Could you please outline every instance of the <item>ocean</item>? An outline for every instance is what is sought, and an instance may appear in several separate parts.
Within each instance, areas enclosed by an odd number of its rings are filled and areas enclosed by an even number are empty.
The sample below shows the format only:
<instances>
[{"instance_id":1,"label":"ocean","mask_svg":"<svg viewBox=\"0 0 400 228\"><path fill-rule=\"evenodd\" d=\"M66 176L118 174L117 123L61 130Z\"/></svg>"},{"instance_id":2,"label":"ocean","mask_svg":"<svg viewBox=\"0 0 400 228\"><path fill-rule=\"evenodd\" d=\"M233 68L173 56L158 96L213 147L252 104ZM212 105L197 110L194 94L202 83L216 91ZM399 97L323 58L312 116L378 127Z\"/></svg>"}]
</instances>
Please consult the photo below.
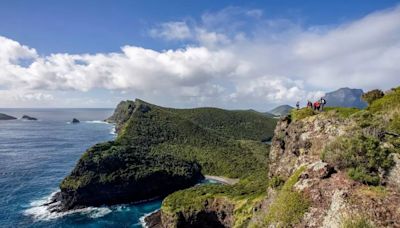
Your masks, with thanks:
<instances>
[{"instance_id":1,"label":"ocean","mask_svg":"<svg viewBox=\"0 0 400 228\"><path fill-rule=\"evenodd\" d=\"M0 112L20 118L23 114L38 118L38 121L15 120L7 121L0 121L0 227L142 227L141 220L144 215L159 209L161 204L160 200L137 205L117 205L109 207L93 207L62 214L50 213L41 205L45 202L58 190L58 186L62 179L69 174L84 151L94 144L115 139L115 133L114 126L101 121L112 115L113 109L0 109ZM70 124L74 117L82 122L78 124Z\"/></svg>"}]
</instances>

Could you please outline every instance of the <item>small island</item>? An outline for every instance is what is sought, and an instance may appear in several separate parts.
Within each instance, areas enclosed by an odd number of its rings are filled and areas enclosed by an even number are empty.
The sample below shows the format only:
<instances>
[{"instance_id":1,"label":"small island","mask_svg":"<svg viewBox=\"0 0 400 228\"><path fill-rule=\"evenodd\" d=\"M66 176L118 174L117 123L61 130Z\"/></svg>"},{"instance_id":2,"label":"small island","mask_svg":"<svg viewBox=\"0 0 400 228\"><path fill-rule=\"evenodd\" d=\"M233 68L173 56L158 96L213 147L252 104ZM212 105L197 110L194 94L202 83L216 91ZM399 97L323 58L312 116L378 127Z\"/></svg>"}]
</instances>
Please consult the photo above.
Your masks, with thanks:
<instances>
[{"instance_id":1,"label":"small island","mask_svg":"<svg viewBox=\"0 0 400 228\"><path fill-rule=\"evenodd\" d=\"M1 113L0 114L0 120L14 120L18 118L12 116Z\"/></svg>"},{"instance_id":2,"label":"small island","mask_svg":"<svg viewBox=\"0 0 400 228\"><path fill-rule=\"evenodd\" d=\"M73 117L72 123L75 124L80 123L80 121L78 119L74 118Z\"/></svg>"},{"instance_id":3,"label":"small island","mask_svg":"<svg viewBox=\"0 0 400 228\"><path fill-rule=\"evenodd\" d=\"M38 119L27 115L23 115L22 118L22 119L27 120L35 121Z\"/></svg>"}]
</instances>

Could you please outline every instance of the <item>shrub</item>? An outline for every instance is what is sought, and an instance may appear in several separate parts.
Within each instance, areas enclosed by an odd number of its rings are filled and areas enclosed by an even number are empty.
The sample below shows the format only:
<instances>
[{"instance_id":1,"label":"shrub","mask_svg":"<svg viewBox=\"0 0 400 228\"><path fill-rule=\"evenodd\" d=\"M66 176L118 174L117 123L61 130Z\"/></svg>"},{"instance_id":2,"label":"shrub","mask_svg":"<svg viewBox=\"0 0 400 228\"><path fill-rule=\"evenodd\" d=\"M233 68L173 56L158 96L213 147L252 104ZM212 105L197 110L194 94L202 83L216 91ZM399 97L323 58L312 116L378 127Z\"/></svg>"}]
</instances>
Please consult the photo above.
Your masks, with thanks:
<instances>
[{"instance_id":1,"label":"shrub","mask_svg":"<svg viewBox=\"0 0 400 228\"><path fill-rule=\"evenodd\" d=\"M305 167L301 167L286 181L281 190L280 190L276 199L270 207L267 214L264 222L266 226L273 225L275 224L278 227L291 227L298 223L302 218L304 214L308 209L309 205L309 201L300 193L293 190L293 186L298 180L301 174L305 169Z\"/></svg>"},{"instance_id":2,"label":"shrub","mask_svg":"<svg viewBox=\"0 0 400 228\"><path fill-rule=\"evenodd\" d=\"M391 152L388 148L381 147L379 142L376 138L361 136L356 136L348 138L341 137L326 146L321 156L321 159L333 165L339 169L347 169L348 176L355 180L367 184L376 185L380 182L379 173L380 170L388 170L393 164L392 156L389 156Z\"/></svg>"},{"instance_id":3,"label":"shrub","mask_svg":"<svg viewBox=\"0 0 400 228\"><path fill-rule=\"evenodd\" d=\"M362 99L368 103L370 105L376 100L381 98L385 95L384 94L381 90L375 89L376 90L372 90L362 95Z\"/></svg>"},{"instance_id":4,"label":"shrub","mask_svg":"<svg viewBox=\"0 0 400 228\"><path fill-rule=\"evenodd\" d=\"M275 176L271 178L268 183L269 187L276 188L277 188L283 185L284 181L281 177L277 176Z\"/></svg>"}]
</instances>

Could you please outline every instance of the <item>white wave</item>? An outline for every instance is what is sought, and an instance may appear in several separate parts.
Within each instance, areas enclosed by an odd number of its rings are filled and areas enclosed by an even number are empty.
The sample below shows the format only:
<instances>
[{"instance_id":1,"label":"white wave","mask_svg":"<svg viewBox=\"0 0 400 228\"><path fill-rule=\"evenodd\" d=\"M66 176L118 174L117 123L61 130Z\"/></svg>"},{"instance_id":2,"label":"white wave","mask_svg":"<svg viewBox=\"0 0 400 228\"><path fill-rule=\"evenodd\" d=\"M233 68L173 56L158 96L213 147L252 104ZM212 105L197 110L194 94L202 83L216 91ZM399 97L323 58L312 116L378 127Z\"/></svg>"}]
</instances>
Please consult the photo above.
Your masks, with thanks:
<instances>
[{"instance_id":1,"label":"white wave","mask_svg":"<svg viewBox=\"0 0 400 228\"><path fill-rule=\"evenodd\" d=\"M116 135L117 133L116 134L116 130L115 126L111 129L110 134L112 135Z\"/></svg>"},{"instance_id":2,"label":"white wave","mask_svg":"<svg viewBox=\"0 0 400 228\"><path fill-rule=\"evenodd\" d=\"M153 211L145 214L139 218L140 224L141 224L143 228L148 228L147 224L146 226L145 218L150 215L158 211L160 209L157 209Z\"/></svg>"},{"instance_id":3,"label":"white wave","mask_svg":"<svg viewBox=\"0 0 400 228\"><path fill-rule=\"evenodd\" d=\"M104 121L98 120L94 120L90 121L85 121L85 123L96 124L111 124L109 123Z\"/></svg>"},{"instance_id":4,"label":"white wave","mask_svg":"<svg viewBox=\"0 0 400 228\"><path fill-rule=\"evenodd\" d=\"M48 209L59 204L61 202L57 202L52 204L48 204L57 192L57 191L52 193L48 196L42 198L31 202L30 204L30 208L26 209L23 213L27 216L31 216L35 220L43 220L45 221L57 219L67 215L70 215L76 213L80 213L87 216L91 218L99 218L105 216L113 211L107 207L88 207L74 210L70 210L65 212L53 212Z\"/></svg>"}]
</instances>

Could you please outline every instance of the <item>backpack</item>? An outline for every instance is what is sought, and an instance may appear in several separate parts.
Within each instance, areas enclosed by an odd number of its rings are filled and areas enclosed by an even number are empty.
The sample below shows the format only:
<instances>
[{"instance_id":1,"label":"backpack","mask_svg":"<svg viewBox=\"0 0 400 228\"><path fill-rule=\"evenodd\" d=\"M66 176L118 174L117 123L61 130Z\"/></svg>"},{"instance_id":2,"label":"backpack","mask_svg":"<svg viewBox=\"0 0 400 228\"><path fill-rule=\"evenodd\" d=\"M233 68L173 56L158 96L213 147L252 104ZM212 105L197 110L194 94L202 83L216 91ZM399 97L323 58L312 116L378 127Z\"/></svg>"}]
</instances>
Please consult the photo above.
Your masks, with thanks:
<instances>
[{"instance_id":1,"label":"backpack","mask_svg":"<svg viewBox=\"0 0 400 228\"><path fill-rule=\"evenodd\" d=\"M321 103L324 104L326 104L326 100L325 99L321 99Z\"/></svg>"}]
</instances>

